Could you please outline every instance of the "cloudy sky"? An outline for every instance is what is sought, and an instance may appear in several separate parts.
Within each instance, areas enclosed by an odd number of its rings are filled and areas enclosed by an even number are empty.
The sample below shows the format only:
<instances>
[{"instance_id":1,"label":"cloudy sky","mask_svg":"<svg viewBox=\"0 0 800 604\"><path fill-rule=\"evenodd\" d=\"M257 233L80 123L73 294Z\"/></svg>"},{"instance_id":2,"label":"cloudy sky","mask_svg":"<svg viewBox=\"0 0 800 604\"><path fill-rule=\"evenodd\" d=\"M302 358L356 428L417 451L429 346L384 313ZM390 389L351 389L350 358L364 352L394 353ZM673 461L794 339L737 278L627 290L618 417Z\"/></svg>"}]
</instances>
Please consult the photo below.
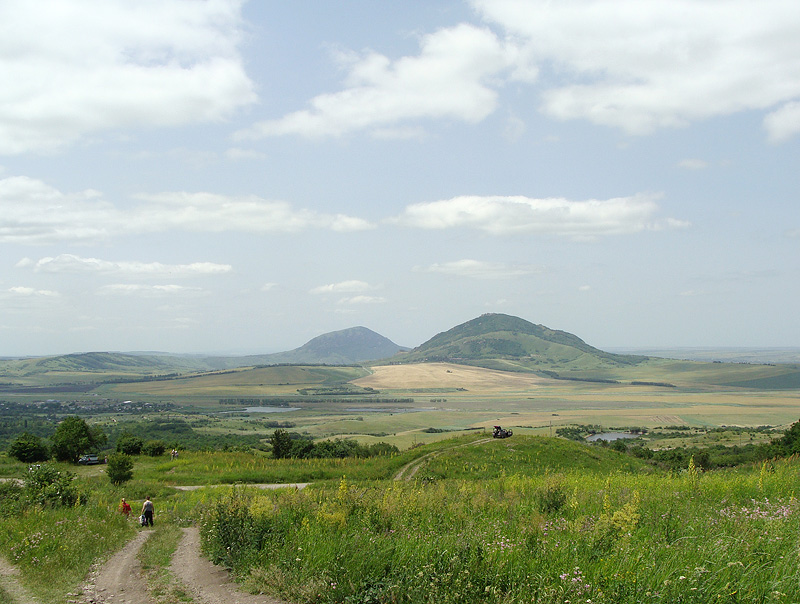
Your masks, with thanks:
<instances>
[{"instance_id":1,"label":"cloudy sky","mask_svg":"<svg viewBox=\"0 0 800 604\"><path fill-rule=\"evenodd\" d=\"M95 350L246 353L290 350L323 333L362 324L407 347L486 312L503 312L575 334L599 348L650 346L800 346L800 12L796 0L568 0L411 0L400 2L301 0L41 0L0 3L0 355L40 355Z\"/></svg>"}]
</instances>

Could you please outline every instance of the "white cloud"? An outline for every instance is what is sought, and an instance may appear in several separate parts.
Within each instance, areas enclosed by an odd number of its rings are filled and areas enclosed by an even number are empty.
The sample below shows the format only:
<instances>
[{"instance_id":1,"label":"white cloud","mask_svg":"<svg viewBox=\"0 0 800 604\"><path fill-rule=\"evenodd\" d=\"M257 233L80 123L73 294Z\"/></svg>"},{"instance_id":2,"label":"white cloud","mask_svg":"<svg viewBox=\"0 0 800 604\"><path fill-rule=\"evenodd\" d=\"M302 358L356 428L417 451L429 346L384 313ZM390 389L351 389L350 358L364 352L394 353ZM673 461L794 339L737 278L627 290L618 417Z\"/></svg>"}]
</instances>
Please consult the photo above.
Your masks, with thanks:
<instances>
[{"instance_id":1,"label":"white cloud","mask_svg":"<svg viewBox=\"0 0 800 604\"><path fill-rule=\"evenodd\" d=\"M402 215L391 220L401 225L425 229L474 228L494 235L517 234L547 234L583 238L612 235L628 234L650 229L686 227L687 223L675 220L658 220L655 216L658 209L654 195L639 195L603 200L571 201L561 198L536 199L519 196L461 196L446 200L408 205Z\"/></svg>"},{"instance_id":2,"label":"white cloud","mask_svg":"<svg viewBox=\"0 0 800 604\"><path fill-rule=\"evenodd\" d=\"M91 190L70 194L64 194L40 181L26 177L12 177L0 180L0 243L43 243L60 240L104 239L113 231L117 231L121 227L119 212L110 204L102 200L99 192Z\"/></svg>"},{"instance_id":3,"label":"white cloud","mask_svg":"<svg viewBox=\"0 0 800 604\"><path fill-rule=\"evenodd\" d=\"M304 209L296 210L288 202L268 200L254 196L235 197L205 193L170 192L151 195L137 195L136 198L149 203L135 212L130 218L135 221L134 228L143 231L152 230L179 229L208 232L235 231L254 232L295 232L312 228L319 228L346 231L364 230L371 227L370 223L358 218L341 215L327 215Z\"/></svg>"},{"instance_id":4,"label":"white cloud","mask_svg":"<svg viewBox=\"0 0 800 604\"><path fill-rule=\"evenodd\" d=\"M36 261L25 258L16 265L20 268L30 268L37 272L60 273L76 273L83 272L113 274L127 274L142 275L154 277L182 277L225 274L232 270L231 265L206 262L201 262L179 265L154 262L148 263L129 261L116 262L92 258L85 258L70 254L62 254L55 257L44 257Z\"/></svg>"},{"instance_id":5,"label":"white cloud","mask_svg":"<svg viewBox=\"0 0 800 604\"><path fill-rule=\"evenodd\" d=\"M502 279L515 278L540 273L541 269L533 266L481 261L470 259L464 259L458 261L439 263L435 263L424 268L416 268L415 270L427 272L484 279Z\"/></svg>"},{"instance_id":6,"label":"white cloud","mask_svg":"<svg viewBox=\"0 0 800 604\"><path fill-rule=\"evenodd\" d=\"M701 159L693 158L682 159L678 164L678 168L679 167L690 170L701 170L706 169L709 165L707 161Z\"/></svg>"},{"instance_id":7,"label":"white cloud","mask_svg":"<svg viewBox=\"0 0 800 604\"><path fill-rule=\"evenodd\" d=\"M172 296L196 296L205 293L201 288L181 286L173 284L167 285L127 284L111 284L100 288L98 292L102 295L113 296L137 296L149 298Z\"/></svg>"},{"instance_id":8,"label":"white cloud","mask_svg":"<svg viewBox=\"0 0 800 604\"><path fill-rule=\"evenodd\" d=\"M517 56L552 68L543 97L542 111L559 119L585 119L595 123L617 127L633 134L646 134L658 128L681 126L691 121L748 110L777 110L764 121L771 139L778 142L800 131L800 36L800 15L795 0L730 0L726 2L639 0L580 0L558 3L547 0L470 0L482 17L501 26L526 49Z\"/></svg>"},{"instance_id":9,"label":"white cloud","mask_svg":"<svg viewBox=\"0 0 800 604\"><path fill-rule=\"evenodd\" d=\"M235 160L264 160L268 156L264 153L259 151L248 149L243 149L234 147L226 150L225 155L228 159Z\"/></svg>"},{"instance_id":10,"label":"white cloud","mask_svg":"<svg viewBox=\"0 0 800 604\"><path fill-rule=\"evenodd\" d=\"M0 178L0 242L34 244L61 241L101 241L113 237L166 231L271 233L276 232L295 232L311 229L327 229L344 232L374 228L370 222L356 217L323 214L310 210L293 208L288 202L268 200L255 196L236 197L204 193L172 192L134 196L141 204L124 210L104 200L99 192L92 190L66 194L40 181L26 177Z\"/></svg>"},{"instance_id":11,"label":"white cloud","mask_svg":"<svg viewBox=\"0 0 800 604\"><path fill-rule=\"evenodd\" d=\"M241 0L208 0L187 2L180 0L105 0L99 3L92 0L49 1L35 2L6 2L0 5L2 32L0 43L0 155L54 150L97 131L135 126L169 126L217 120L256 100L252 82L246 75L238 48L241 37Z\"/></svg>"},{"instance_id":12,"label":"white cloud","mask_svg":"<svg viewBox=\"0 0 800 604\"><path fill-rule=\"evenodd\" d=\"M792 102L787 104L765 117L764 124L771 142L778 143L787 140L800 132L800 102Z\"/></svg>"},{"instance_id":13,"label":"white cloud","mask_svg":"<svg viewBox=\"0 0 800 604\"><path fill-rule=\"evenodd\" d=\"M339 299L339 304L344 305L378 304L386 302L386 299L382 297L360 295L358 296L346 297Z\"/></svg>"},{"instance_id":14,"label":"white cloud","mask_svg":"<svg viewBox=\"0 0 800 604\"><path fill-rule=\"evenodd\" d=\"M15 286L8 289L8 292L14 296L21 297L57 297L61 295L57 292L48 290L41 290L29 287L21 286Z\"/></svg>"},{"instance_id":15,"label":"white cloud","mask_svg":"<svg viewBox=\"0 0 800 604\"><path fill-rule=\"evenodd\" d=\"M349 280L340 282L328 284L316 287L309 291L314 294L345 293L358 293L375 289L371 285L366 282L358 280Z\"/></svg>"},{"instance_id":16,"label":"white cloud","mask_svg":"<svg viewBox=\"0 0 800 604\"><path fill-rule=\"evenodd\" d=\"M348 72L343 91L320 95L310 101L311 108L289 114L280 119L264 121L236 134L238 139L255 139L270 136L293 134L309 137L339 136L353 131L367 130L382 138L395 135L403 138L419 136L419 129L401 127L404 121L431 118L453 119L472 123L480 121L495 110L498 98L492 80L515 64L517 49L500 41L490 30L465 23L421 37L419 55L403 57L394 61L376 52L369 52L359 55L342 53L339 58Z\"/></svg>"}]
</instances>

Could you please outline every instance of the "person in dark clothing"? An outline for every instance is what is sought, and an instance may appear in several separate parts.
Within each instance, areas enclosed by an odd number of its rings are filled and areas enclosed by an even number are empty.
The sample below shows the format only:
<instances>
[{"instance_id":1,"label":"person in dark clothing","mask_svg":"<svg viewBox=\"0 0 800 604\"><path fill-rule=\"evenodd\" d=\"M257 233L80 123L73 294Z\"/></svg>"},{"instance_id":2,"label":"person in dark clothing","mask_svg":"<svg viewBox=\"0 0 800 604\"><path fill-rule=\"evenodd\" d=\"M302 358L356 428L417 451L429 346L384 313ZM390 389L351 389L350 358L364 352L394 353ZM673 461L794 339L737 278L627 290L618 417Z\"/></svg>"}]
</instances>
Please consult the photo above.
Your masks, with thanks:
<instances>
[{"instance_id":1,"label":"person in dark clothing","mask_svg":"<svg viewBox=\"0 0 800 604\"><path fill-rule=\"evenodd\" d=\"M143 525L153 526L153 520L154 506L148 495L143 505L142 511L142 515L144 519Z\"/></svg>"}]
</instances>

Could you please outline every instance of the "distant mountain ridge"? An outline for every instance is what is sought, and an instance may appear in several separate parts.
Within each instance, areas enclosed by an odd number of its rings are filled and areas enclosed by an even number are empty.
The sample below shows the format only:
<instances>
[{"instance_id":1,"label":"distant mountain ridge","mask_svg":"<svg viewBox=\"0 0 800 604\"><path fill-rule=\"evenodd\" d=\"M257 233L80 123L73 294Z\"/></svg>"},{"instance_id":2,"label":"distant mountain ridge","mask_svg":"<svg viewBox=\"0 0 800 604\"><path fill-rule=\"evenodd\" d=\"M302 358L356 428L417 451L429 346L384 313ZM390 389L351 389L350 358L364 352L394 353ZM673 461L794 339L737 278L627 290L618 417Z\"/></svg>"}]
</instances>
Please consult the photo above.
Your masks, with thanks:
<instances>
[{"instance_id":1,"label":"distant mountain ridge","mask_svg":"<svg viewBox=\"0 0 800 604\"><path fill-rule=\"evenodd\" d=\"M443 361L518 371L532 371L550 375L574 371L590 371L637 364L648 358L643 356L615 354L594 348L572 333L548 328L511 315L488 313L440 333L416 348L410 350L365 327L354 327L319 335L295 350L271 354L240 356L189 355L157 353L90 352L3 362L3 368L12 373L108 372L146 376L223 370L262 365L344 365L386 363L418 363Z\"/></svg>"},{"instance_id":2,"label":"distant mountain ridge","mask_svg":"<svg viewBox=\"0 0 800 604\"><path fill-rule=\"evenodd\" d=\"M387 338L365 327L360 326L327 333L316 337L297 349L284 352L259 355L235 356L190 355L160 353L86 352L45 357L5 360L0 362L5 370L10 373L75 372L113 372L146 375L227 370L240 367L283 364L332 365L348 365L365 363L392 356L407 349L396 344Z\"/></svg>"}]
</instances>

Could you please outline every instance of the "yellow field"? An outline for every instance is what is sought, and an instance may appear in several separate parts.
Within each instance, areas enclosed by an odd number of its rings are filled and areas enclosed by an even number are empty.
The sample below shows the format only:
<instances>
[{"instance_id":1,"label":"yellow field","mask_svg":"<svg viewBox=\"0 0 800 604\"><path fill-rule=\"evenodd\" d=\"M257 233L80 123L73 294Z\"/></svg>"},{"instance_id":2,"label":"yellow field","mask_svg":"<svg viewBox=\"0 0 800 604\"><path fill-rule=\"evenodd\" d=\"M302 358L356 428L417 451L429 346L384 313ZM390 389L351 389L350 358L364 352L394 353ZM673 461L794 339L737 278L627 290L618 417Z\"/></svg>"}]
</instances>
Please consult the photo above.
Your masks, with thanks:
<instances>
[{"instance_id":1,"label":"yellow field","mask_svg":"<svg viewBox=\"0 0 800 604\"><path fill-rule=\"evenodd\" d=\"M553 381L530 374L504 372L475 367L445 363L428 363L424 364L377 366L372 368L374 374L352 381L356 385L382 390L445 389L453 389L478 390L482 392L514 392L537 389L542 383L552 383Z\"/></svg>"}]
</instances>

